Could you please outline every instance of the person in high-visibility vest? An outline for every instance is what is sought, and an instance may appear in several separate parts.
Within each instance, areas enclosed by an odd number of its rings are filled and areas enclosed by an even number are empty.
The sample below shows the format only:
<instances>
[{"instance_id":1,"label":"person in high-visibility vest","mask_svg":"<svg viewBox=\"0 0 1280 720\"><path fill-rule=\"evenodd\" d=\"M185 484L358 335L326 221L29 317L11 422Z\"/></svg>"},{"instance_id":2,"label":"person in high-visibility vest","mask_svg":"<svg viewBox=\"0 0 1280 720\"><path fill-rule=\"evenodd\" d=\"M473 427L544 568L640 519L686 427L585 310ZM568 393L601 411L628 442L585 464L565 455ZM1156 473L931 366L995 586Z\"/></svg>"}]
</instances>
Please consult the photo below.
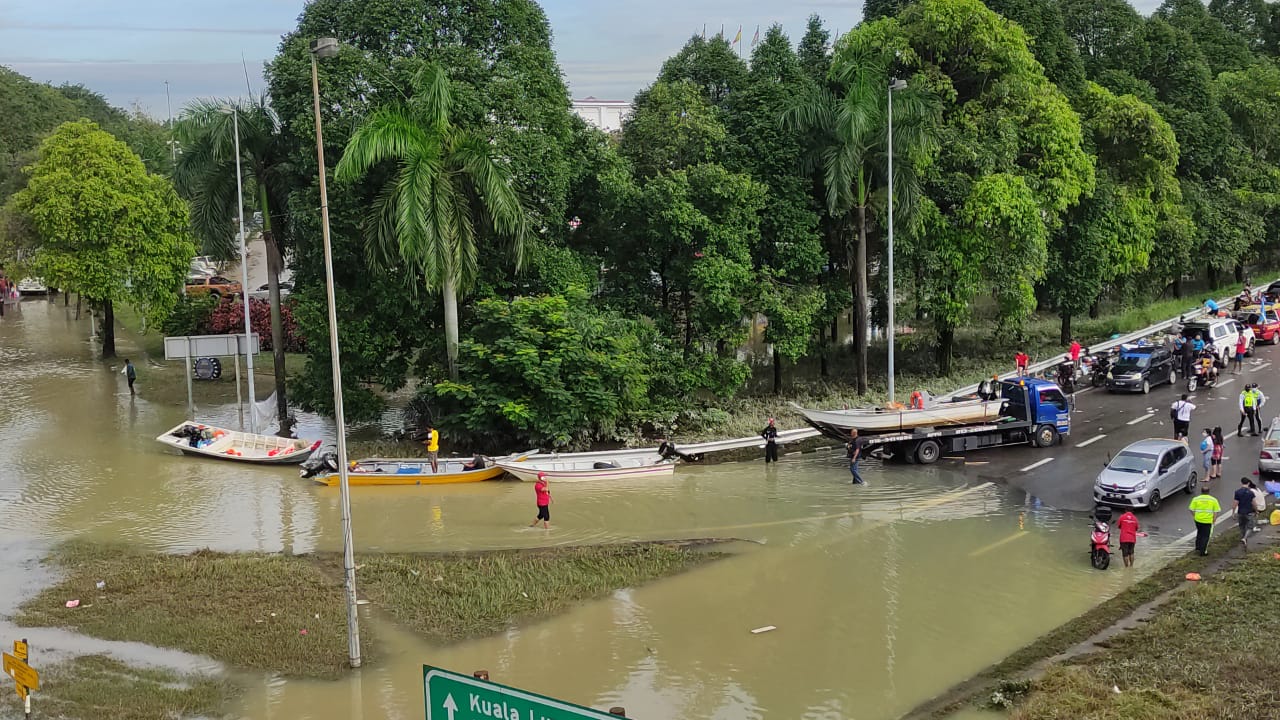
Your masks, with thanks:
<instances>
[{"instance_id":1,"label":"person in high-visibility vest","mask_svg":"<svg viewBox=\"0 0 1280 720\"><path fill-rule=\"evenodd\" d=\"M1206 556L1216 513L1221 512L1221 507L1218 501L1211 493L1209 486L1203 484L1199 495L1190 502L1189 509L1192 513L1196 528L1196 536L1195 547L1198 554Z\"/></svg>"},{"instance_id":2,"label":"person in high-visibility vest","mask_svg":"<svg viewBox=\"0 0 1280 720\"><path fill-rule=\"evenodd\" d=\"M1261 431L1261 423L1259 411L1265 401L1265 397L1255 383L1246 385L1245 389L1239 395L1238 405L1240 412L1240 420L1238 424L1237 432L1242 435L1244 424L1248 422L1251 435L1258 435Z\"/></svg>"},{"instance_id":3,"label":"person in high-visibility vest","mask_svg":"<svg viewBox=\"0 0 1280 720\"><path fill-rule=\"evenodd\" d=\"M438 473L438 455L440 436L439 431L432 427L428 427L425 436L422 441L426 449L428 459L432 467L433 474Z\"/></svg>"}]
</instances>

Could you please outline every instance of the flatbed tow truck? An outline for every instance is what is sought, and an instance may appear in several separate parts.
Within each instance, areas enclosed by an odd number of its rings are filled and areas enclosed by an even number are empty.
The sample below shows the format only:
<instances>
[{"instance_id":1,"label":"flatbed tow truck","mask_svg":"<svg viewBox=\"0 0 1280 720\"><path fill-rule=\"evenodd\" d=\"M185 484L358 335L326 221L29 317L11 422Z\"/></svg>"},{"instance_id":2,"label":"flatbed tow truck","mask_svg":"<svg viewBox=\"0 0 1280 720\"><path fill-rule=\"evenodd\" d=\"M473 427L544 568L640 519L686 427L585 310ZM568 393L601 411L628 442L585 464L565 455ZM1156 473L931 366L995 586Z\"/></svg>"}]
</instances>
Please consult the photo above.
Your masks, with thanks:
<instances>
[{"instance_id":1,"label":"flatbed tow truck","mask_svg":"<svg viewBox=\"0 0 1280 720\"><path fill-rule=\"evenodd\" d=\"M880 432L858 428L860 437L866 440L865 452L913 464L932 464L944 455L991 447L1029 444L1044 449L1060 442L1070 432L1070 404L1057 383L1039 378L1019 377L1000 381L1000 396L1004 401L998 418L973 424L938 427L920 427L909 430ZM849 441L849 428L807 420L814 427L828 437L844 442Z\"/></svg>"}]
</instances>

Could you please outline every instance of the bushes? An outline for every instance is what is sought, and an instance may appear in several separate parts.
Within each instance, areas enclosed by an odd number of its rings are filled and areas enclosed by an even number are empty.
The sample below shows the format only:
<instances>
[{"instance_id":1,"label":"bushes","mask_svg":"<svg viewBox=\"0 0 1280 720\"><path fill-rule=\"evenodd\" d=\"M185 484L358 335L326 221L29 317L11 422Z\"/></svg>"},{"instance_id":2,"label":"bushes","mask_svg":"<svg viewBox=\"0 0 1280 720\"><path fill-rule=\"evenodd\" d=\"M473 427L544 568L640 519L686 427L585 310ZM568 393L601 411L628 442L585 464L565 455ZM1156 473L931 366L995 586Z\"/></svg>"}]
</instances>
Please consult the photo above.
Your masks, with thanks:
<instances>
[{"instance_id":1,"label":"bushes","mask_svg":"<svg viewBox=\"0 0 1280 720\"><path fill-rule=\"evenodd\" d=\"M163 325L164 334L172 336L240 334L244 332L243 309L239 297L224 297L220 300L210 295L182 296L172 313ZM250 312L253 331L260 337L260 348L264 351L272 350L270 302L250 297ZM292 353L305 352L306 346L293 315L292 303L285 301L281 307L281 316L285 339L285 351Z\"/></svg>"}]
</instances>

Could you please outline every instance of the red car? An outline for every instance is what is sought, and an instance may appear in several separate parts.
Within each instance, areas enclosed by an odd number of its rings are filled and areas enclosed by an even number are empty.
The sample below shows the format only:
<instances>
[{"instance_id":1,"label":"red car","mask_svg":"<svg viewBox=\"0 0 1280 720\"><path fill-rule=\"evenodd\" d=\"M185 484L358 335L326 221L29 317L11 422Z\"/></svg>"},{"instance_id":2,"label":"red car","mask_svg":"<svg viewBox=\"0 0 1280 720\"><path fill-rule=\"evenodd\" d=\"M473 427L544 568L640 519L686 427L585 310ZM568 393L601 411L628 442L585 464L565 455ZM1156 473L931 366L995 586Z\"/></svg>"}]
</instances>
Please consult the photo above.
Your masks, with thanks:
<instances>
[{"instance_id":1,"label":"red car","mask_svg":"<svg viewBox=\"0 0 1280 720\"><path fill-rule=\"evenodd\" d=\"M1280 318L1274 308L1268 307L1266 311L1266 317L1262 318L1261 309L1256 306L1240 310L1236 315L1238 321L1251 327L1254 333L1257 343L1280 344Z\"/></svg>"}]
</instances>

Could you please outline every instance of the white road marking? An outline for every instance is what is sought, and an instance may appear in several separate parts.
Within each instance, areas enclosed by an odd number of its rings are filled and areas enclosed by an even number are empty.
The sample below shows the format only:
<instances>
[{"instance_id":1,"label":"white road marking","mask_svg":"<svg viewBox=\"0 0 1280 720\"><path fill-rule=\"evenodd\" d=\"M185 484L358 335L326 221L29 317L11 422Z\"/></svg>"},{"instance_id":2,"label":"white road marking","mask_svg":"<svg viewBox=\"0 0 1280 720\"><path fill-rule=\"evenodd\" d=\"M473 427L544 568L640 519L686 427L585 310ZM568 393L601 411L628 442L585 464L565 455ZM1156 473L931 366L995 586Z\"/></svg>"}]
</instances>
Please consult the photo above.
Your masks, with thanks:
<instances>
[{"instance_id":1,"label":"white road marking","mask_svg":"<svg viewBox=\"0 0 1280 720\"><path fill-rule=\"evenodd\" d=\"M1259 371L1271 366L1272 362L1266 362L1251 369L1254 371Z\"/></svg>"},{"instance_id":2,"label":"white road marking","mask_svg":"<svg viewBox=\"0 0 1280 720\"><path fill-rule=\"evenodd\" d=\"M1106 437L1106 434L1100 434L1086 441L1080 443L1075 446L1078 448L1085 447L1098 441Z\"/></svg>"},{"instance_id":3,"label":"white road marking","mask_svg":"<svg viewBox=\"0 0 1280 720\"><path fill-rule=\"evenodd\" d=\"M1238 431L1232 431L1232 432L1226 435L1224 435L1224 440L1229 439L1236 436L1238 433Z\"/></svg>"},{"instance_id":4,"label":"white road marking","mask_svg":"<svg viewBox=\"0 0 1280 720\"><path fill-rule=\"evenodd\" d=\"M1032 464L1021 469L1020 472L1027 472L1042 466L1053 461L1055 459L1051 457L1052 458L1046 458Z\"/></svg>"},{"instance_id":5,"label":"white road marking","mask_svg":"<svg viewBox=\"0 0 1280 720\"><path fill-rule=\"evenodd\" d=\"M1147 413L1128 422L1127 425L1131 426L1137 424L1153 417L1154 413Z\"/></svg>"},{"instance_id":6,"label":"white road marking","mask_svg":"<svg viewBox=\"0 0 1280 720\"><path fill-rule=\"evenodd\" d=\"M1217 387L1223 387L1234 382L1236 380L1233 378L1222 380L1222 381L1218 382Z\"/></svg>"}]
</instances>

